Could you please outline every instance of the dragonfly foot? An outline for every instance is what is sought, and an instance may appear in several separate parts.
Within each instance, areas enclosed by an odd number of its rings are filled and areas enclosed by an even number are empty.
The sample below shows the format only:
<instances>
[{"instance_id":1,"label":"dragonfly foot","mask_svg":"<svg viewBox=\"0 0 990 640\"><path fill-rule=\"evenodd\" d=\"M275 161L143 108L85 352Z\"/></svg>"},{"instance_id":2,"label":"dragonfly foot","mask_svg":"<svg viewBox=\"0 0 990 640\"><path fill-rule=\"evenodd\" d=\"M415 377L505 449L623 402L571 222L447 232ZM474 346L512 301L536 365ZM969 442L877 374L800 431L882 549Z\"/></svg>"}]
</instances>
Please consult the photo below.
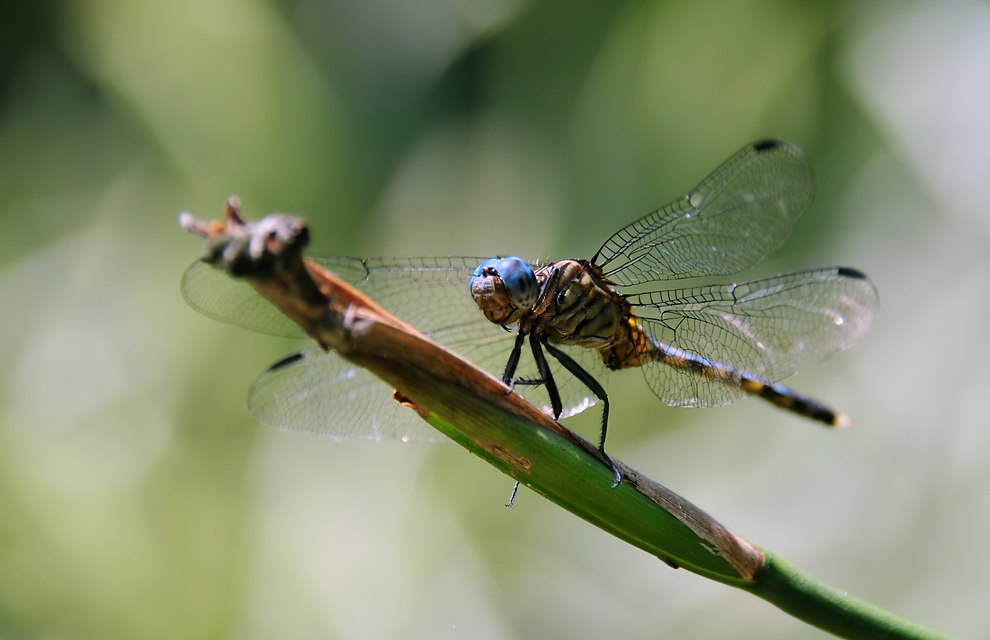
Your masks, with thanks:
<instances>
[{"instance_id":1,"label":"dragonfly foot","mask_svg":"<svg viewBox=\"0 0 990 640\"><path fill-rule=\"evenodd\" d=\"M520 482L516 481L511 493L509 501L505 505L505 507L510 508L514 508L514 502L518 489L520 485Z\"/></svg>"},{"instance_id":2,"label":"dragonfly foot","mask_svg":"<svg viewBox=\"0 0 990 640\"><path fill-rule=\"evenodd\" d=\"M599 448L599 451L608 463L610 466L614 474L615 480L611 488L617 488L622 481L623 477L620 471L615 463L607 453L606 454L603 448Z\"/></svg>"},{"instance_id":3,"label":"dragonfly foot","mask_svg":"<svg viewBox=\"0 0 990 640\"><path fill-rule=\"evenodd\" d=\"M544 384L544 381L540 379L518 379L514 379L508 382L504 382L510 387L506 395L510 395L515 389L516 385L527 386L536 386Z\"/></svg>"}]
</instances>

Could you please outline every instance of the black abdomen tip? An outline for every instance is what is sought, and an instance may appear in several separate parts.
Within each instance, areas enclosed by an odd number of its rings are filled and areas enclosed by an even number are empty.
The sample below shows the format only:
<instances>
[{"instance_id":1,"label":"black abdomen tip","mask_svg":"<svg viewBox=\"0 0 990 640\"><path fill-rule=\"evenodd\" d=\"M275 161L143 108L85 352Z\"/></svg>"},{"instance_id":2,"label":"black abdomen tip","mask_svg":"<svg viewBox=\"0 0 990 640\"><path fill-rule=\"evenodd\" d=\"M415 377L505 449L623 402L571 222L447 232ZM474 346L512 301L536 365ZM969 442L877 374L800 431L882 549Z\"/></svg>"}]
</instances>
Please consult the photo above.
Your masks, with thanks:
<instances>
[{"instance_id":1,"label":"black abdomen tip","mask_svg":"<svg viewBox=\"0 0 990 640\"><path fill-rule=\"evenodd\" d=\"M269 372L275 371L279 369L284 368L304 358L302 353L297 352L289 355L275 363L271 365L268 369Z\"/></svg>"},{"instance_id":2,"label":"black abdomen tip","mask_svg":"<svg viewBox=\"0 0 990 640\"><path fill-rule=\"evenodd\" d=\"M858 270L853 268L843 267L838 267L837 273L839 276L857 279L866 280L867 276L862 272Z\"/></svg>"},{"instance_id":3,"label":"black abdomen tip","mask_svg":"<svg viewBox=\"0 0 990 640\"><path fill-rule=\"evenodd\" d=\"M773 149L780 146L781 142L778 140L772 139L763 139L752 144L754 150L758 152L762 152Z\"/></svg>"}]
</instances>

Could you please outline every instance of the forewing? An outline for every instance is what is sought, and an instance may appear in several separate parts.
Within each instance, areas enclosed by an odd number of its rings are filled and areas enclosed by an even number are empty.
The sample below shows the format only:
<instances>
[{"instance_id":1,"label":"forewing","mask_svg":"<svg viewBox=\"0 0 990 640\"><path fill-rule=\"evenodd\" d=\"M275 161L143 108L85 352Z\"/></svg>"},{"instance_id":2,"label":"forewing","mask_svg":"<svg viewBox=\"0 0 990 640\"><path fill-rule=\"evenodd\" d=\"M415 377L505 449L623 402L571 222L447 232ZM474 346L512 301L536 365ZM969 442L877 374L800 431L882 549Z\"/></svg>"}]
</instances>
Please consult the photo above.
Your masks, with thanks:
<instances>
[{"instance_id":1,"label":"forewing","mask_svg":"<svg viewBox=\"0 0 990 640\"><path fill-rule=\"evenodd\" d=\"M364 271L344 278L387 310L422 332L451 347L462 342L473 344L477 341L484 343L486 337L498 337L503 330L488 321L475 303L470 292L470 278L475 268L486 259L475 257L393 257L387 258L370 258L358 261ZM321 264L332 257L317 256L313 259ZM328 267L332 272L335 266L328 263Z\"/></svg>"},{"instance_id":2,"label":"forewing","mask_svg":"<svg viewBox=\"0 0 990 640\"><path fill-rule=\"evenodd\" d=\"M190 265L184 273L180 283L180 289L185 300L195 310L213 319L268 335L298 338L306 337L302 329L256 291L246 280L232 277L224 271L201 259ZM333 256L313 256L314 260L349 282L362 279L367 275L361 259Z\"/></svg>"},{"instance_id":3,"label":"forewing","mask_svg":"<svg viewBox=\"0 0 990 640\"><path fill-rule=\"evenodd\" d=\"M281 429L325 434L336 439L404 439L432 441L444 438L392 398L392 390L366 371L351 366L334 354L313 348L298 351L279 362L257 380L249 395L249 408L259 420ZM363 259L316 255L308 257L359 289L385 308L427 335L500 378L516 335L489 322L474 303L468 285L473 270L485 259L470 257L432 257ZM243 280L238 280L200 260L187 269L180 288L191 307L218 320L271 335L306 337L299 328ZM575 414L595 403L587 389L550 360L565 408L564 417ZM519 392L550 413L544 387L517 387ZM520 366L526 377L537 378L528 347ZM571 354L592 367L597 352Z\"/></svg>"},{"instance_id":4,"label":"forewing","mask_svg":"<svg viewBox=\"0 0 990 640\"><path fill-rule=\"evenodd\" d=\"M308 257L362 291L395 315L428 334L467 323L490 324L479 311L470 296L469 280L474 268L485 259L470 257L429 257L364 259L316 254ZM187 269L181 281L180 288L187 303L196 310L214 319L265 334L298 338L306 337L302 330L244 280L235 278L199 259Z\"/></svg>"},{"instance_id":5,"label":"forewing","mask_svg":"<svg viewBox=\"0 0 990 640\"><path fill-rule=\"evenodd\" d=\"M249 329L264 334L297 338L304 337L303 331L286 316L279 311L266 299L261 296L244 280L233 278L223 271L202 260L198 260L187 268L181 280L180 287L183 298L193 309L215 320Z\"/></svg>"},{"instance_id":6,"label":"forewing","mask_svg":"<svg viewBox=\"0 0 990 640\"><path fill-rule=\"evenodd\" d=\"M337 440L361 439L430 442L444 442L448 439L418 417L414 411L396 401L390 388L365 369L350 364L331 351L325 353L315 346L294 352L273 365L252 384L248 399L249 410L260 421L277 429L322 434Z\"/></svg>"},{"instance_id":7,"label":"forewing","mask_svg":"<svg viewBox=\"0 0 990 640\"><path fill-rule=\"evenodd\" d=\"M879 300L874 286L866 276L852 269L832 268L786 274L745 283L653 292L628 296L634 312L641 319L643 327L657 342L713 365L726 368L761 382L775 382L796 373L799 363L807 356L821 360L852 345L869 330L879 308ZM723 382L702 379L685 370L674 369L661 363L644 365L644 373L650 386L662 401L672 406L706 407L727 404L743 397L742 393Z\"/></svg>"},{"instance_id":8,"label":"forewing","mask_svg":"<svg viewBox=\"0 0 990 640\"><path fill-rule=\"evenodd\" d=\"M789 142L767 140L751 144L735 154L688 194L621 229L606 241L593 260L613 283L622 285L714 275L729 275L753 266L785 240L810 203L814 192L814 179L810 164L800 149Z\"/></svg>"}]
</instances>

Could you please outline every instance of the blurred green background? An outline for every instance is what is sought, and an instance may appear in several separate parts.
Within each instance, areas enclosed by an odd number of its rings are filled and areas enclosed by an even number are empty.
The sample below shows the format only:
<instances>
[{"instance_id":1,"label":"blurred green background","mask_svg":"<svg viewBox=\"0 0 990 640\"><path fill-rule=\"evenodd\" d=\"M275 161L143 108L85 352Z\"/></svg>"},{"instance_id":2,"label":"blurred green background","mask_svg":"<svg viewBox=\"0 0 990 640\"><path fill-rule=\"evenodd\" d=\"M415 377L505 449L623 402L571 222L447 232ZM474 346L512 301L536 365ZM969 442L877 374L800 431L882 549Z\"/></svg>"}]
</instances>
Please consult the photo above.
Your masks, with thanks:
<instances>
[{"instance_id":1,"label":"blurred green background","mask_svg":"<svg viewBox=\"0 0 990 640\"><path fill-rule=\"evenodd\" d=\"M819 638L825 636L754 598L660 563L526 491L506 510L511 481L457 447L334 441L259 427L244 407L252 378L294 344L216 323L189 310L178 293L178 278L202 247L175 223L180 210L216 218L227 195L238 193L252 218L276 209L303 215L311 222L316 251L351 254L515 254L531 257L589 257L608 233L689 189L738 147L763 135L791 139L808 152L818 177L818 198L785 247L746 276L836 263L865 269L879 287L883 308L872 332L852 350L804 371L791 384L851 415L854 429L832 433L755 401L700 412L661 406L636 371L612 375L611 453L687 497L742 535L837 586L919 622L965 637L990 637L990 429L986 397L990 377L990 4L973 0L939 2L435 0L75 0L71 2L5 0L0 12L0 638ZM597 410L567 423L593 438Z\"/></svg>"}]
</instances>

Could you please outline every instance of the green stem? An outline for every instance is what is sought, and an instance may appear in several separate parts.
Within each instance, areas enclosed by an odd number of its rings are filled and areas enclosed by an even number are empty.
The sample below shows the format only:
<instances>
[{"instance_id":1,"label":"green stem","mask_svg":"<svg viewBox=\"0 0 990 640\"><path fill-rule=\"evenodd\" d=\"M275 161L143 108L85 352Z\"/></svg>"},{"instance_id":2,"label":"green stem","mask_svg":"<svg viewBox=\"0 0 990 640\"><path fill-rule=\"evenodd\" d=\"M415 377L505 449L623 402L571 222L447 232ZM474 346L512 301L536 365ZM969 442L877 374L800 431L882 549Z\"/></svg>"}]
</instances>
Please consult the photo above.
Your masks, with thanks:
<instances>
[{"instance_id":1,"label":"green stem","mask_svg":"<svg viewBox=\"0 0 990 640\"><path fill-rule=\"evenodd\" d=\"M879 608L823 583L794 567L765 549L761 549L766 557L765 564L751 585L741 585L742 588L771 603L796 618L843 638L896 640L909 639L947 640L948 636L907 621Z\"/></svg>"},{"instance_id":2,"label":"green stem","mask_svg":"<svg viewBox=\"0 0 990 640\"><path fill-rule=\"evenodd\" d=\"M840 637L852 639L947 639L944 635L917 625L820 582L767 551L754 548L687 501L622 464L623 484L612 490L612 472L589 443L556 424L552 430L541 420L517 414L512 396L491 392L462 371L443 373L453 362L439 352L409 352L394 346L390 335L395 329L388 328L367 337L380 346L368 350L356 343L361 353L344 354L372 370L411 399L424 419L462 446L560 506L617 537L675 566L747 591L771 603L796 618Z\"/></svg>"}]
</instances>

